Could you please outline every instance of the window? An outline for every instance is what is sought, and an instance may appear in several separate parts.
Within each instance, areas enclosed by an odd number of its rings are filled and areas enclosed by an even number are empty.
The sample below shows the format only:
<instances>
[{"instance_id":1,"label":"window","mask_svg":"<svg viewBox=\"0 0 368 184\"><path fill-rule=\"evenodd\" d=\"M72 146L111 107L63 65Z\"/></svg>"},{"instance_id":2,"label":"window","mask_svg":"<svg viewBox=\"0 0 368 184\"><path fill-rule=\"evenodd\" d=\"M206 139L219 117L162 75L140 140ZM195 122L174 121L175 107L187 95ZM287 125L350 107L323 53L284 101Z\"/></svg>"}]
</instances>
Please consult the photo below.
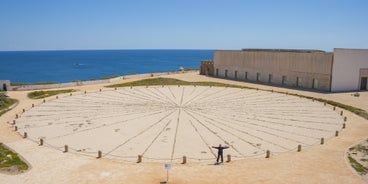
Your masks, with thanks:
<instances>
[{"instance_id":1,"label":"window","mask_svg":"<svg viewBox=\"0 0 368 184\"><path fill-rule=\"evenodd\" d=\"M269 74L268 82L271 83L273 78L273 75L271 74Z\"/></svg>"},{"instance_id":2,"label":"window","mask_svg":"<svg viewBox=\"0 0 368 184\"><path fill-rule=\"evenodd\" d=\"M318 80L317 79L313 79L312 89L313 87L313 89L317 89L318 87Z\"/></svg>"},{"instance_id":3,"label":"window","mask_svg":"<svg viewBox=\"0 0 368 184\"><path fill-rule=\"evenodd\" d=\"M225 70L225 78L227 78L228 74L228 70Z\"/></svg>"},{"instance_id":4,"label":"window","mask_svg":"<svg viewBox=\"0 0 368 184\"><path fill-rule=\"evenodd\" d=\"M239 72L235 71L235 73L234 78L237 79L237 73Z\"/></svg>"},{"instance_id":5,"label":"window","mask_svg":"<svg viewBox=\"0 0 368 184\"><path fill-rule=\"evenodd\" d=\"M298 87L302 87L302 78L298 77L297 76L296 86Z\"/></svg>"},{"instance_id":6,"label":"window","mask_svg":"<svg viewBox=\"0 0 368 184\"><path fill-rule=\"evenodd\" d=\"M245 72L245 80L248 80L248 72Z\"/></svg>"},{"instance_id":7,"label":"window","mask_svg":"<svg viewBox=\"0 0 368 184\"><path fill-rule=\"evenodd\" d=\"M282 76L282 85L285 85L287 81L287 76Z\"/></svg>"},{"instance_id":8,"label":"window","mask_svg":"<svg viewBox=\"0 0 368 184\"><path fill-rule=\"evenodd\" d=\"M256 81L260 81L261 74L259 72L258 74L257 72Z\"/></svg>"}]
</instances>

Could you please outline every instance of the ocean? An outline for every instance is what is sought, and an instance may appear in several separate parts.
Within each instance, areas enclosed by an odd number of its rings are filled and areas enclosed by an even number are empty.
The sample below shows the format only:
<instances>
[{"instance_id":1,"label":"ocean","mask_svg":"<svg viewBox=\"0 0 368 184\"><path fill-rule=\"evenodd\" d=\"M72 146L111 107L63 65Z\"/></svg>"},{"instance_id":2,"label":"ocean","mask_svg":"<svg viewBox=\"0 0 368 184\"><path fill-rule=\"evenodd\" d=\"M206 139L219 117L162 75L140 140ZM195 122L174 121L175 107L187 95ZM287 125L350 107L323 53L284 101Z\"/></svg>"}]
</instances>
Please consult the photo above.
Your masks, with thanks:
<instances>
[{"instance_id":1,"label":"ocean","mask_svg":"<svg viewBox=\"0 0 368 184\"><path fill-rule=\"evenodd\" d=\"M75 81L76 80L84 80L99 79L106 76L136 74L159 72L178 71L180 67L195 69L199 69L201 60L213 60L213 50L77 50L74 51L0 51L0 80L9 80L13 83L59 82L58 83Z\"/></svg>"}]
</instances>

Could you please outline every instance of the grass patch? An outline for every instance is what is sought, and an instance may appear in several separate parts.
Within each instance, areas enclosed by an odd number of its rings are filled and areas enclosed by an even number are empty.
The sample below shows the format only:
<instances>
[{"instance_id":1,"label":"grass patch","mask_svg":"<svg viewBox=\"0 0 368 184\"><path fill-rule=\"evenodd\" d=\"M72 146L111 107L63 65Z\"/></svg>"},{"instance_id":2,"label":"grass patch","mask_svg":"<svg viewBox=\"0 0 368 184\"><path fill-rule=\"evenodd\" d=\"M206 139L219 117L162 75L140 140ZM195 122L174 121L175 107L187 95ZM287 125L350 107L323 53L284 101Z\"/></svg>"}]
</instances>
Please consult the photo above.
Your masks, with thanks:
<instances>
[{"instance_id":1,"label":"grass patch","mask_svg":"<svg viewBox=\"0 0 368 184\"><path fill-rule=\"evenodd\" d=\"M115 78L120 76L118 75L111 75L113 76L108 76L100 78L101 80L105 80Z\"/></svg>"},{"instance_id":2,"label":"grass patch","mask_svg":"<svg viewBox=\"0 0 368 184\"><path fill-rule=\"evenodd\" d=\"M57 84L57 82L37 82L35 83L11 83L11 86L17 86L32 85L42 85L53 84Z\"/></svg>"},{"instance_id":3,"label":"grass patch","mask_svg":"<svg viewBox=\"0 0 368 184\"><path fill-rule=\"evenodd\" d=\"M18 154L11 151L5 147L4 146L1 142L0 145L0 168L5 168L13 166L15 166L20 170L26 170L28 169L28 165L19 158Z\"/></svg>"},{"instance_id":4,"label":"grass patch","mask_svg":"<svg viewBox=\"0 0 368 184\"><path fill-rule=\"evenodd\" d=\"M350 156L348 156L349 161L351 165L360 175L364 175L368 173L368 169L362 165L353 158Z\"/></svg>"},{"instance_id":5,"label":"grass patch","mask_svg":"<svg viewBox=\"0 0 368 184\"><path fill-rule=\"evenodd\" d=\"M28 97L32 99L39 99L48 97L53 96L58 94L67 93L75 92L76 91L72 89L69 89L65 90L60 90L44 91L36 91L29 93L28 92Z\"/></svg>"},{"instance_id":6,"label":"grass patch","mask_svg":"<svg viewBox=\"0 0 368 184\"><path fill-rule=\"evenodd\" d=\"M119 84L111 85L105 87L120 87L139 86L166 85L189 85L208 86L219 86L224 87L243 88L248 88L246 87L235 85L227 84L215 82L193 82L183 81L178 79L168 78L154 78L152 79L145 79L131 82Z\"/></svg>"},{"instance_id":7,"label":"grass patch","mask_svg":"<svg viewBox=\"0 0 368 184\"><path fill-rule=\"evenodd\" d=\"M0 116L2 115L8 111L9 111L9 107L16 103L17 101L17 100L6 97L3 93L0 93Z\"/></svg>"}]
</instances>

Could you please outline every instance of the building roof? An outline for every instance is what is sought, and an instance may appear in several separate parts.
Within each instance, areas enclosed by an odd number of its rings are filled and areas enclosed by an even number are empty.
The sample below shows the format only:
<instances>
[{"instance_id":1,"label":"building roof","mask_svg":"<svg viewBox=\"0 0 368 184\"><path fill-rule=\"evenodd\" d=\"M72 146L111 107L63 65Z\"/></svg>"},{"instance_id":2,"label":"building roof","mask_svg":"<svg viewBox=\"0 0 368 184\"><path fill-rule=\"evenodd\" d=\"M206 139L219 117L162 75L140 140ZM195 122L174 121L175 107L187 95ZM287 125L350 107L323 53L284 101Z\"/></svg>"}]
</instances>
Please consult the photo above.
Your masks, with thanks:
<instances>
[{"instance_id":1,"label":"building roof","mask_svg":"<svg viewBox=\"0 0 368 184\"><path fill-rule=\"evenodd\" d=\"M261 52L288 52L305 53L314 53L318 52L322 53L326 53L325 51L319 50L314 50L298 49L262 49L248 48L244 48L246 49L242 49L242 51L246 51Z\"/></svg>"}]
</instances>

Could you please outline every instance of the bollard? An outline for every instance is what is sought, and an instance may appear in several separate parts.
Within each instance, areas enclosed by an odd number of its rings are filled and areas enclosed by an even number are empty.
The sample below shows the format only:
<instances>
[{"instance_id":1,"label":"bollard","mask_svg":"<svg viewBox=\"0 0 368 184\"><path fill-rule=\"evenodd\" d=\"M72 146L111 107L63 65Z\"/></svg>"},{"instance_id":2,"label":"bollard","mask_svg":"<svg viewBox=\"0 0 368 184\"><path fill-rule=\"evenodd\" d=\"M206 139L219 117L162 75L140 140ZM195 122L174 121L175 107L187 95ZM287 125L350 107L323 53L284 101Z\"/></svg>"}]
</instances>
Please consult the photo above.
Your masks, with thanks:
<instances>
[{"instance_id":1,"label":"bollard","mask_svg":"<svg viewBox=\"0 0 368 184\"><path fill-rule=\"evenodd\" d=\"M25 111L25 109L23 109L23 114Z\"/></svg>"},{"instance_id":2,"label":"bollard","mask_svg":"<svg viewBox=\"0 0 368 184\"><path fill-rule=\"evenodd\" d=\"M326 102L324 102L324 106L326 106Z\"/></svg>"},{"instance_id":3,"label":"bollard","mask_svg":"<svg viewBox=\"0 0 368 184\"><path fill-rule=\"evenodd\" d=\"M32 104L32 107L34 107L34 104Z\"/></svg>"},{"instance_id":4,"label":"bollard","mask_svg":"<svg viewBox=\"0 0 368 184\"><path fill-rule=\"evenodd\" d=\"M339 132L340 131L336 131L335 134L336 138L338 136Z\"/></svg>"},{"instance_id":5,"label":"bollard","mask_svg":"<svg viewBox=\"0 0 368 184\"><path fill-rule=\"evenodd\" d=\"M114 89L117 90L117 88Z\"/></svg>"},{"instance_id":6,"label":"bollard","mask_svg":"<svg viewBox=\"0 0 368 184\"><path fill-rule=\"evenodd\" d=\"M64 148L64 153L68 152L68 145L65 145Z\"/></svg>"},{"instance_id":7,"label":"bollard","mask_svg":"<svg viewBox=\"0 0 368 184\"><path fill-rule=\"evenodd\" d=\"M336 110L336 106L335 107L334 105L333 110Z\"/></svg>"},{"instance_id":8,"label":"bollard","mask_svg":"<svg viewBox=\"0 0 368 184\"><path fill-rule=\"evenodd\" d=\"M274 91L272 88L271 92L273 93Z\"/></svg>"},{"instance_id":9,"label":"bollard","mask_svg":"<svg viewBox=\"0 0 368 184\"><path fill-rule=\"evenodd\" d=\"M44 141L41 137L40 141L39 146L42 146L44 142Z\"/></svg>"},{"instance_id":10,"label":"bollard","mask_svg":"<svg viewBox=\"0 0 368 184\"><path fill-rule=\"evenodd\" d=\"M17 125L16 127L15 125L14 130L17 131L18 129Z\"/></svg>"},{"instance_id":11,"label":"bollard","mask_svg":"<svg viewBox=\"0 0 368 184\"><path fill-rule=\"evenodd\" d=\"M17 113L15 118L18 119L19 117Z\"/></svg>"},{"instance_id":12,"label":"bollard","mask_svg":"<svg viewBox=\"0 0 368 184\"><path fill-rule=\"evenodd\" d=\"M70 93L70 96L72 96L72 93Z\"/></svg>"},{"instance_id":13,"label":"bollard","mask_svg":"<svg viewBox=\"0 0 368 184\"><path fill-rule=\"evenodd\" d=\"M132 89L132 86L130 86L130 89Z\"/></svg>"},{"instance_id":14,"label":"bollard","mask_svg":"<svg viewBox=\"0 0 368 184\"><path fill-rule=\"evenodd\" d=\"M343 115L343 111L341 111L340 113L341 117Z\"/></svg>"},{"instance_id":15,"label":"bollard","mask_svg":"<svg viewBox=\"0 0 368 184\"><path fill-rule=\"evenodd\" d=\"M314 98L312 98L312 102L314 102Z\"/></svg>"},{"instance_id":16,"label":"bollard","mask_svg":"<svg viewBox=\"0 0 368 184\"><path fill-rule=\"evenodd\" d=\"M138 158L137 163L141 163L142 161L142 155L138 155Z\"/></svg>"},{"instance_id":17,"label":"bollard","mask_svg":"<svg viewBox=\"0 0 368 184\"><path fill-rule=\"evenodd\" d=\"M346 128L346 124L344 122L342 128L345 129Z\"/></svg>"},{"instance_id":18,"label":"bollard","mask_svg":"<svg viewBox=\"0 0 368 184\"><path fill-rule=\"evenodd\" d=\"M227 161L225 162L231 162L231 155L229 153L227 156Z\"/></svg>"},{"instance_id":19,"label":"bollard","mask_svg":"<svg viewBox=\"0 0 368 184\"><path fill-rule=\"evenodd\" d=\"M187 159L186 156L183 156L183 159L182 164L186 164L187 163Z\"/></svg>"},{"instance_id":20,"label":"bollard","mask_svg":"<svg viewBox=\"0 0 368 184\"><path fill-rule=\"evenodd\" d=\"M290 93L286 92L286 96L287 95Z\"/></svg>"},{"instance_id":21,"label":"bollard","mask_svg":"<svg viewBox=\"0 0 368 184\"><path fill-rule=\"evenodd\" d=\"M162 85L162 89L164 86L165 85Z\"/></svg>"},{"instance_id":22,"label":"bollard","mask_svg":"<svg viewBox=\"0 0 368 184\"><path fill-rule=\"evenodd\" d=\"M58 99L58 96L56 96L56 99Z\"/></svg>"},{"instance_id":23,"label":"bollard","mask_svg":"<svg viewBox=\"0 0 368 184\"><path fill-rule=\"evenodd\" d=\"M43 101L44 104L46 102L44 98Z\"/></svg>"},{"instance_id":24,"label":"bollard","mask_svg":"<svg viewBox=\"0 0 368 184\"><path fill-rule=\"evenodd\" d=\"M347 121L347 117L345 115L344 120L345 123Z\"/></svg>"},{"instance_id":25,"label":"bollard","mask_svg":"<svg viewBox=\"0 0 368 184\"><path fill-rule=\"evenodd\" d=\"M98 159L102 157L102 153L99 149L97 159Z\"/></svg>"},{"instance_id":26,"label":"bollard","mask_svg":"<svg viewBox=\"0 0 368 184\"><path fill-rule=\"evenodd\" d=\"M27 138L27 132L24 132L24 134L23 138Z\"/></svg>"},{"instance_id":27,"label":"bollard","mask_svg":"<svg viewBox=\"0 0 368 184\"><path fill-rule=\"evenodd\" d=\"M85 90L84 94L88 93L86 92Z\"/></svg>"},{"instance_id":28,"label":"bollard","mask_svg":"<svg viewBox=\"0 0 368 184\"><path fill-rule=\"evenodd\" d=\"M257 91L260 89L256 88Z\"/></svg>"},{"instance_id":29,"label":"bollard","mask_svg":"<svg viewBox=\"0 0 368 184\"><path fill-rule=\"evenodd\" d=\"M301 147L303 146L299 145L298 146L297 152L300 152L301 151Z\"/></svg>"},{"instance_id":30,"label":"bollard","mask_svg":"<svg viewBox=\"0 0 368 184\"><path fill-rule=\"evenodd\" d=\"M103 89L99 89L100 93L102 90Z\"/></svg>"},{"instance_id":31,"label":"bollard","mask_svg":"<svg viewBox=\"0 0 368 184\"><path fill-rule=\"evenodd\" d=\"M180 87L180 85L177 86Z\"/></svg>"},{"instance_id":32,"label":"bollard","mask_svg":"<svg viewBox=\"0 0 368 184\"><path fill-rule=\"evenodd\" d=\"M270 151L268 149L266 152L266 157L264 158L270 158Z\"/></svg>"},{"instance_id":33,"label":"bollard","mask_svg":"<svg viewBox=\"0 0 368 184\"><path fill-rule=\"evenodd\" d=\"M13 125L17 124L16 123L16 120L13 120Z\"/></svg>"},{"instance_id":34,"label":"bollard","mask_svg":"<svg viewBox=\"0 0 368 184\"><path fill-rule=\"evenodd\" d=\"M324 138L321 138L321 140L320 144L323 145L324 143Z\"/></svg>"}]
</instances>

